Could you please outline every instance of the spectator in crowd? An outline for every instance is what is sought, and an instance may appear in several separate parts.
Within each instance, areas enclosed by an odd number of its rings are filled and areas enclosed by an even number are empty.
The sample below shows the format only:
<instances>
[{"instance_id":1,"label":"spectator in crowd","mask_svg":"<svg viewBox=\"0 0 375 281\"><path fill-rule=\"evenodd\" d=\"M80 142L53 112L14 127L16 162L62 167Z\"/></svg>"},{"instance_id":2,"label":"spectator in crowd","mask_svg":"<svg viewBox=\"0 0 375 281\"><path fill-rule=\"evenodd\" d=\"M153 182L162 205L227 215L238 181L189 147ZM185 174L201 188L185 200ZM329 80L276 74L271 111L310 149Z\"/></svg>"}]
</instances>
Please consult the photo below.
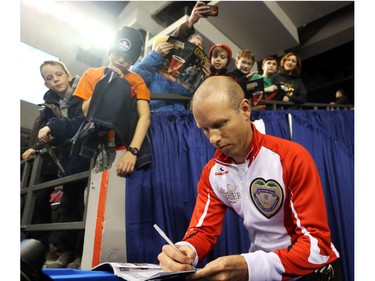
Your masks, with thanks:
<instances>
[{"instance_id":1,"label":"spectator in crowd","mask_svg":"<svg viewBox=\"0 0 375 281\"><path fill-rule=\"evenodd\" d=\"M261 78L261 75L258 74L258 71L251 71L253 67L255 61L255 57L251 50L245 49L243 49L238 52L236 56L234 69L232 72L228 73L228 75L235 79L241 86L245 91L245 88L244 83L250 80L255 80Z\"/></svg>"},{"instance_id":2,"label":"spectator in crowd","mask_svg":"<svg viewBox=\"0 0 375 281\"><path fill-rule=\"evenodd\" d=\"M265 91L263 83L259 84L256 82L249 83L249 81L252 81L260 79L262 80L262 76L258 74L258 71L251 71L255 62L255 57L251 50L243 49L238 52L236 56L235 65L234 70L228 74L230 76L236 80L240 85L245 92L245 96L249 98L253 110L265 109L265 105L263 104L264 96L264 91Z\"/></svg>"},{"instance_id":3,"label":"spectator in crowd","mask_svg":"<svg viewBox=\"0 0 375 281\"><path fill-rule=\"evenodd\" d=\"M289 52L283 56L280 62L279 71L271 77L273 84L277 86L278 90L275 99L280 101L287 102L291 102L296 105L289 107L294 109L299 108L299 105L304 104L307 99L307 92L303 82L300 76L302 68L302 63L300 57L294 52ZM289 108L286 105L282 108Z\"/></svg>"},{"instance_id":4,"label":"spectator in crowd","mask_svg":"<svg viewBox=\"0 0 375 281\"><path fill-rule=\"evenodd\" d=\"M164 57L172 50L173 44L167 42L169 36L161 36L155 40L152 47L152 51L130 68L134 72L141 76L144 80L151 93L157 93L161 94L166 93L170 93L191 96L192 93L180 85L158 73L159 68L161 67L164 61ZM152 100L150 103L150 110L155 112L159 111L182 110L186 109L183 101L173 100Z\"/></svg>"},{"instance_id":5,"label":"spectator in crowd","mask_svg":"<svg viewBox=\"0 0 375 281\"><path fill-rule=\"evenodd\" d=\"M276 58L272 56L267 56L263 59L262 64L262 68L263 72L262 76L264 81L264 98L267 100L272 100L276 95L277 90L277 86L272 83L271 76L275 73L277 73L278 69L278 63Z\"/></svg>"},{"instance_id":6,"label":"spectator in crowd","mask_svg":"<svg viewBox=\"0 0 375 281\"><path fill-rule=\"evenodd\" d=\"M188 41L194 44L199 47L204 51L205 50L204 46L204 42L202 37L200 37L202 36L198 34L195 34L191 35L188 39ZM208 74L206 75L209 75L209 71Z\"/></svg>"},{"instance_id":7,"label":"spectator in crowd","mask_svg":"<svg viewBox=\"0 0 375 281\"><path fill-rule=\"evenodd\" d=\"M58 173L58 177L63 177L88 170L90 165L90 159L83 158L78 155L70 155L71 149L71 145L69 141L74 135L84 120L84 116L82 110L82 102L72 95L79 80L78 75L73 79L66 67L62 62L56 61L46 61L40 66L40 71L45 81L45 86L50 89L44 94L45 106L42 117L45 122L45 126L40 129L38 133L38 140L48 148L50 154L52 150L51 146L60 146L59 154L59 158L60 169ZM45 266L49 268L79 268L80 266L83 247L84 230L62 230L58 232L57 250L61 253L57 259L53 261L47 261ZM84 208L84 191L87 185L87 179L82 179L77 181L67 183L63 185L63 193L59 207L60 213L59 222L69 222L82 221Z\"/></svg>"},{"instance_id":8,"label":"spectator in crowd","mask_svg":"<svg viewBox=\"0 0 375 281\"><path fill-rule=\"evenodd\" d=\"M191 96L191 92L180 85L158 73L158 71L162 65L165 57L173 48L173 44L167 42L169 36L159 36L153 43L152 50L143 59L132 66L131 70L140 75L145 81L151 93L156 93L160 94L167 93ZM181 24L173 34L175 36L183 40L187 40L192 43L198 46L204 50L203 38L198 34L195 34L194 24L198 22L200 18L205 17L202 14L209 11L209 6L203 2L197 1L187 22ZM184 102L176 100L152 100L150 103L150 109L155 112L159 111L182 110L186 110ZM205 63L202 68L205 76L209 76L210 71L210 67L208 63Z\"/></svg>"},{"instance_id":9,"label":"spectator in crowd","mask_svg":"<svg viewBox=\"0 0 375 281\"><path fill-rule=\"evenodd\" d=\"M349 99L343 89L338 89L335 94L336 99L335 101L330 103L330 104L335 105L349 105L351 104Z\"/></svg>"},{"instance_id":10,"label":"spectator in crowd","mask_svg":"<svg viewBox=\"0 0 375 281\"><path fill-rule=\"evenodd\" d=\"M110 130L106 128L108 135L105 136L105 142L112 144L117 147L126 146L126 150L118 160L116 169L119 176L125 176L133 172L137 168L142 168L151 163L151 154L149 151L149 144L146 136L150 123L150 110L149 106L150 96L150 92L142 78L137 74L129 70L130 66L139 58L144 43L141 34L134 28L124 26L117 31L108 51L109 61L109 67L104 66L96 68L90 68L85 71L78 85L74 95L83 101L83 110L86 117L90 110L90 102L93 102L93 107L110 119L105 123L114 123L113 127L121 127L121 131ZM91 145L91 147L81 146L80 153L85 155L85 157L92 157L101 140L90 135L90 139L94 139L97 141L88 141L86 136L85 145ZM97 172L110 168L115 158L114 148L111 153L104 149L101 153L102 157L99 159L112 159L111 163L103 163L103 168L98 168ZM135 127L134 131L123 131L131 127ZM95 165L96 167L100 164L97 156ZM100 136L105 135L101 132L95 132ZM107 88L101 83L109 83ZM103 94L103 98L99 102L100 94ZM111 114L105 114L109 110ZM106 91L104 94L99 91ZM126 134L127 138L122 138Z\"/></svg>"},{"instance_id":11,"label":"spectator in crowd","mask_svg":"<svg viewBox=\"0 0 375 281\"><path fill-rule=\"evenodd\" d=\"M218 44L214 44L210 49L208 53L208 56L210 60L211 64L211 72L210 76L225 75L229 74L228 73L228 69L227 68L231 61L232 54L232 50L229 46L225 44L220 43Z\"/></svg>"},{"instance_id":12,"label":"spectator in crowd","mask_svg":"<svg viewBox=\"0 0 375 281\"><path fill-rule=\"evenodd\" d=\"M236 56L235 62L235 66L233 71L228 73L228 76L232 77L235 81L239 83L241 87L251 102L253 109L258 108L258 102L262 103L263 97L263 92L259 98L258 94L255 103L253 98L252 93L247 93L248 85L249 81L254 80L261 78L257 71L251 71L253 67L255 61L255 57L251 50L243 49L238 52ZM261 91L265 90L262 87Z\"/></svg>"},{"instance_id":13,"label":"spectator in crowd","mask_svg":"<svg viewBox=\"0 0 375 281\"><path fill-rule=\"evenodd\" d=\"M198 34L196 32L194 26L201 18L208 18L205 14L209 12L210 8L210 6L205 4L203 1L197 1L193 8L191 13L187 21L179 26L174 32L172 35L178 37L182 39L187 39L192 43L198 46L203 50L204 50L204 43L202 37Z\"/></svg>"},{"instance_id":14,"label":"spectator in crowd","mask_svg":"<svg viewBox=\"0 0 375 281\"><path fill-rule=\"evenodd\" d=\"M21 157L23 161L29 161L40 151L45 147L42 143L38 141L38 136L39 130L47 124L50 118L59 118L62 116L57 116L52 112L52 115L49 117L46 111L51 112L51 108L55 107L55 104L51 104L51 100L45 100L44 104L40 104L39 114L34 121L29 140L29 148L22 152ZM50 198L53 187L36 191L35 192L35 200L32 219L31 223L34 224L52 223ZM42 164L39 177L35 183L41 183L50 181L57 178L58 168L49 154L47 153L41 155L42 157ZM51 233L50 231L30 231L32 232L27 232L25 238L33 238L39 240L44 247L47 254L47 259L49 258L50 244L49 240ZM69 73L65 66L59 62L50 61L51 64L61 65L61 70L66 73ZM62 96L69 90L68 86L62 90ZM71 82L67 81L71 87L73 81L80 78L73 77ZM26 198L22 197L21 206L24 207L25 201ZM45 86L49 89L49 84L44 80L43 73L42 75ZM55 153L58 154L57 150Z\"/></svg>"},{"instance_id":15,"label":"spectator in crowd","mask_svg":"<svg viewBox=\"0 0 375 281\"><path fill-rule=\"evenodd\" d=\"M163 271L174 271L187 270L203 261L215 245L221 230L226 211L231 210L237 213L243 220L251 242L249 252L220 257L210 262L191 275L191 279L220 280L286 280L303 277L297 280L341 280L341 272L339 254L332 244L326 211L324 195L318 171L312 157L304 147L291 141L260 133L250 119L251 106L239 84L229 77L217 76L207 78L196 91L192 103L192 111L197 124L213 146L217 148L215 155L205 166L197 187L198 194L191 220L182 240L176 243L177 251L170 245L164 245L158 259Z\"/></svg>"}]
</instances>

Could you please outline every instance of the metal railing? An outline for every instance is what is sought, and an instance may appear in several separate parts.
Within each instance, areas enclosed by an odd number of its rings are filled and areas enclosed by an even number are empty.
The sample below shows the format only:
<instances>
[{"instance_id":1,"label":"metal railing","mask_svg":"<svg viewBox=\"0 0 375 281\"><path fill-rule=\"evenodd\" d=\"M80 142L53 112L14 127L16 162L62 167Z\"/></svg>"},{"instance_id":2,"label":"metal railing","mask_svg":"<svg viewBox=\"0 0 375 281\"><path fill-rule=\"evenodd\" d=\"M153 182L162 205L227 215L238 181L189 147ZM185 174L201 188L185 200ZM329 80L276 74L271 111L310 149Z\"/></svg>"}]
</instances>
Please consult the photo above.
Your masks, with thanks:
<instances>
[{"instance_id":1,"label":"metal railing","mask_svg":"<svg viewBox=\"0 0 375 281\"><path fill-rule=\"evenodd\" d=\"M21 201L23 196L27 196L23 204L21 204L21 222L20 224L21 232L56 230L63 230L84 229L85 225L87 210L87 203L88 193L86 197L85 207L82 221L58 223L53 223L33 224L32 222L35 205L36 196L36 192L43 189L51 189L54 187L59 186L87 178L89 185L90 181L91 169L93 162L91 162L89 170L71 175L46 182L38 183L40 176L43 162L45 157L48 153L46 149L42 149L27 161L21 161L21 186L20 190L21 194ZM85 189L89 192L89 188Z\"/></svg>"},{"instance_id":2,"label":"metal railing","mask_svg":"<svg viewBox=\"0 0 375 281\"><path fill-rule=\"evenodd\" d=\"M303 104L299 104L296 106L302 109L310 109L317 110L321 109L328 110L354 110L354 106L352 105L336 105L324 103L316 103L308 102ZM278 110L282 106L288 107L295 106L297 105L293 102L273 101L274 100L266 101L268 100L262 102L267 106L267 109L274 110Z\"/></svg>"},{"instance_id":3,"label":"metal railing","mask_svg":"<svg viewBox=\"0 0 375 281\"><path fill-rule=\"evenodd\" d=\"M318 103L309 102L297 106L302 109L325 110L354 110L354 105L340 105L325 103ZM188 110L192 109L191 108L190 103L192 96L183 95L179 94L165 93L151 93L151 100L172 100L181 101L185 103ZM262 104L266 105L266 109L271 110L279 110L281 106L295 106L296 104L292 102L275 101L271 100L265 100Z\"/></svg>"}]
</instances>

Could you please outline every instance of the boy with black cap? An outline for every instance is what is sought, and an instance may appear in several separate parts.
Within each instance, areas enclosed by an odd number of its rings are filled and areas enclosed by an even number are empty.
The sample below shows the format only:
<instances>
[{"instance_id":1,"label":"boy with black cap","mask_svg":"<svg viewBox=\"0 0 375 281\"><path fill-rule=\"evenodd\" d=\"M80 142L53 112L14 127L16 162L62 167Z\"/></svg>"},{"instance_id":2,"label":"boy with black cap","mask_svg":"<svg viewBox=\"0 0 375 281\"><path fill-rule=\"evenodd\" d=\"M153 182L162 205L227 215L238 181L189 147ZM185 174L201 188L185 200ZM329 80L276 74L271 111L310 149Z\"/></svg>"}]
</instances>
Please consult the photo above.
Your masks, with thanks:
<instances>
[{"instance_id":1,"label":"boy with black cap","mask_svg":"<svg viewBox=\"0 0 375 281\"><path fill-rule=\"evenodd\" d=\"M84 72L74 94L76 96L84 100L82 108L86 117L90 111L90 101L94 102L94 92L107 76L115 77L111 80L104 82L109 84L102 87L101 91L106 90L111 90L111 95L106 92L103 99L96 103L102 112L113 114L110 118L116 119L117 124L113 128L121 127L127 121L124 116L129 116L134 119L134 116L138 117L134 125L135 128L127 144L124 139L116 140L118 146L119 141L127 146L127 150L119 159L117 165L117 175L122 176L133 172L135 168L151 163L151 155L148 155L146 160L139 164L141 147L147 139L146 136L150 123L150 110L149 105L150 97L150 93L143 79L136 73L129 71L129 67L136 62L140 55L144 43L141 35L138 31L130 27L124 26L117 31L108 52L110 63L108 67L90 68ZM134 101L134 96L136 100L134 107L126 109L120 107L125 99ZM129 135L129 132L122 132L121 136ZM126 104L132 104L131 101L125 101ZM108 101L109 96L114 99ZM94 152L96 147L92 147ZM82 148L80 153L82 154ZM111 130L117 132L116 130Z\"/></svg>"}]
</instances>

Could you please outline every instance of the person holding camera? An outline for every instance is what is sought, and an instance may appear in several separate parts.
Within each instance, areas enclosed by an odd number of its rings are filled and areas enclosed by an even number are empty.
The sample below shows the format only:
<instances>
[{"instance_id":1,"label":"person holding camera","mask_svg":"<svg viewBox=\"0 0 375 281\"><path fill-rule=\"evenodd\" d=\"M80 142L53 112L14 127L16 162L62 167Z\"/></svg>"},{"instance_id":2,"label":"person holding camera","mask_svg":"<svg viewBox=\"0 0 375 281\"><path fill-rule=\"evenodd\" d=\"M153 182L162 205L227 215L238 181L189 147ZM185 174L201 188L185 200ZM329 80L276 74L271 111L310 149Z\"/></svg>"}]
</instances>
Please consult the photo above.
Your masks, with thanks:
<instances>
[{"instance_id":1,"label":"person holding camera","mask_svg":"<svg viewBox=\"0 0 375 281\"><path fill-rule=\"evenodd\" d=\"M174 32L172 35L181 38L188 39L190 42L193 37L194 39L193 34L195 34L195 30L194 25L202 18L206 18L211 15L211 11L212 7L215 8L215 6L211 6L206 4L202 1L197 1L193 8L191 13L187 21L179 26ZM202 40L196 44L198 46L203 50L204 50L203 40ZM195 44L195 42L191 42L193 43ZM216 10L217 12L217 7Z\"/></svg>"}]
</instances>

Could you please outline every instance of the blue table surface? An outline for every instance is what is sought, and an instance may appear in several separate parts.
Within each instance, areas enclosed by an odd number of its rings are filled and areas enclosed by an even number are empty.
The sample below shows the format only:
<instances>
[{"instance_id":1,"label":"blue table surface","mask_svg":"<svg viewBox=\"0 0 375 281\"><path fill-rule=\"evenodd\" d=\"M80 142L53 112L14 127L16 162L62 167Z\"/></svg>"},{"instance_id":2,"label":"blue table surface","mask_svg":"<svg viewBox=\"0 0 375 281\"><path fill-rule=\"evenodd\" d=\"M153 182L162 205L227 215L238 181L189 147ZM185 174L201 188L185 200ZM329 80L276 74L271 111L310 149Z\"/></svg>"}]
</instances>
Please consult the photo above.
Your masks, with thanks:
<instances>
[{"instance_id":1,"label":"blue table surface","mask_svg":"<svg viewBox=\"0 0 375 281\"><path fill-rule=\"evenodd\" d=\"M125 281L123 279L110 272L106 271L99 271L95 270L93 271L89 270L69 269L68 268L56 269L46 268L42 269L43 273L49 277L53 280L64 281L64 280L71 281ZM171 281L185 281L185 276L180 276L176 277L172 277L167 280Z\"/></svg>"},{"instance_id":2,"label":"blue table surface","mask_svg":"<svg viewBox=\"0 0 375 281\"><path fill-rule=\"evenodd\" d=\"M70 269L65 268L61 269L47 269L47 268L42 270L44 274L45 274L54 280L67 280L71 281L75 280L80 281L80 280L105 281L119 281L124 279L118 277L112 273L104 271L92 271L88 270Z\"/></svg>"}]
</instances>

